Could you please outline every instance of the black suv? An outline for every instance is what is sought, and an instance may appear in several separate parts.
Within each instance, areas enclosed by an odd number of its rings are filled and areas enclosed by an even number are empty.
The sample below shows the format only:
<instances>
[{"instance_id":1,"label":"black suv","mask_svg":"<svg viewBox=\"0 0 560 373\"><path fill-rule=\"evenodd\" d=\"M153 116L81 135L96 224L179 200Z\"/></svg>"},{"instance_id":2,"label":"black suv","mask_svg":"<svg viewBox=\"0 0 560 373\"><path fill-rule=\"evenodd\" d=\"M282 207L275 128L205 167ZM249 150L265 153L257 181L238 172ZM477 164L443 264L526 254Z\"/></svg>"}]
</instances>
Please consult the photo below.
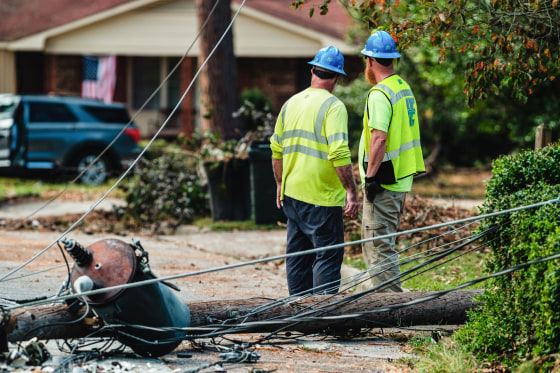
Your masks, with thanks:
<instances>
[{"instance_id":1,"label":"black suv","mask_svg":"<svg viewBox=\"0 0 560 373\"><path fill-rule=\"evenodd\" d=\"M0 168L12 170L41 170L52 169L68 171L75 175L80 173L110 144L114 141L101 158L80 177L80 181L85 184L94 185L101 183L107 179L111 173L116 173L131 162L140 152L138 145L140 135L138 127L132 123L122 131L131 119L125 106L121 104L107 104L101 101L76 97L49 95L24 95L0 94Z\"/></svg>"}]
</instances>

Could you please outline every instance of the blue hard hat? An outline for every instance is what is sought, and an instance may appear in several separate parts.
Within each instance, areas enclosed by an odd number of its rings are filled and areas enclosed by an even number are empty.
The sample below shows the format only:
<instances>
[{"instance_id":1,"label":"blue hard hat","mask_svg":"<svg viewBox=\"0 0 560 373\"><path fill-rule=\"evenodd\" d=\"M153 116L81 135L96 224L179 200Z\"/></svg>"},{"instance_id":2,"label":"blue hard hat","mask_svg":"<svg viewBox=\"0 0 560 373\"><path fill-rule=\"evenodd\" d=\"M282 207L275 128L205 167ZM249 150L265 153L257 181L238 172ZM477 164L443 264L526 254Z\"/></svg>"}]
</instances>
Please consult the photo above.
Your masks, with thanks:
<instances>
[{"instance_id":1,"label":"blue hard hat","mask_svg":"<svg viewBox=\"0 0 560 373\"><path fill-rule=\"evenodd\" d=\"M312 61L308 62L308 64L320 67L325 69L331 71L335 72L339 74L346 75L343 69L344 67L344 58L341 52L336 48L332 46L328 46L319 50Z\"/></svg>"},{"instance_id":2,"label":"blue hard hat","mask_svg":"<svg viewBox=\"0 0 560 373\"><path fill-rule=\"evenodd\" d=\"M392 36L388 33L384 31L377 31L369 37L367 41L364 49L362 49L361 53L366 56L376 58L384 58L388 59L395 58L400 58L401 54L396 50L396 45L395 41Z\"/></svg>"}]
</instances>

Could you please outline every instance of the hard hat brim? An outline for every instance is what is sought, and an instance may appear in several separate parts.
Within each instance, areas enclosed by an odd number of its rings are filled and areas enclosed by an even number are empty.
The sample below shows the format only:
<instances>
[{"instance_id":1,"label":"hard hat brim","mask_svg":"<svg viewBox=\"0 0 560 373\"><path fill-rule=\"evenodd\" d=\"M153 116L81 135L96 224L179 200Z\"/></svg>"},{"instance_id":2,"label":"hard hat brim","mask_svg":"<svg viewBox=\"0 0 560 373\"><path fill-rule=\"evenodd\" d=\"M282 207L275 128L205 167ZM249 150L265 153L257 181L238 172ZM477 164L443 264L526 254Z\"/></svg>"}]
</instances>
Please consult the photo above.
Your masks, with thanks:
<instances>
[{"instance_id":1,"label":"hard hat brim","mask_svg":"<svg viewBox=\"0 0 560 373\"><path fill-rule=\"evenodd\" d=\"M328 66L323 64L312 61L309 61L308 64L319 67L323 68L326 70L340 74L346 76L346 73L341 69L331 67L333 66Z\"/></svg>"},{"instance_id":2,"label":"hard hat brim","mask_svg":"<svg viewBox=\"0 0 560 373\"><path fill-rule=\"evenodd\" d=\"M379 52L375 53L371 51L369 51L364 48L360 53L368 57L377 58L387 58L385 59L394 58L399 58L403 56L399 53L397 52L385 53L381 53Z\"/></svg>"}]
</instances>

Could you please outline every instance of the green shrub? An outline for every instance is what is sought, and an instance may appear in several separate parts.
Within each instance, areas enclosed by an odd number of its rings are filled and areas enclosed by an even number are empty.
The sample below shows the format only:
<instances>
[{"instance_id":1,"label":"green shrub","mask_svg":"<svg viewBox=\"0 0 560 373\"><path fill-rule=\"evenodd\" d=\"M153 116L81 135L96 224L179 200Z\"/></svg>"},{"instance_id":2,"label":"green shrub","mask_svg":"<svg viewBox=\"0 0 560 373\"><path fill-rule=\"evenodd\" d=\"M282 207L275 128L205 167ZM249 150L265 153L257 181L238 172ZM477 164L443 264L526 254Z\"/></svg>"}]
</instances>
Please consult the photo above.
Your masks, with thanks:
<instances>
[{"instance_id":1,"label":"green shrub","mask_svg":"<svg viewBox=\"0 0 560 373\"><path fill-rule=\"evenodd\" d=\"M123 212L123 218L128 220L131 225L138 227L151 227L157 232L164 222L168 226L175 227L180 224L192 222L194 215L205 216L209 214L209 205L206 187L202 183L197 171L198 158L194 157L189 153L177 151L178 152L161 152L157 158L141 161L134 171L134 175L128 183L120 188L125 191L126 205Z\"/></svg>"},{"instance_id":2,"label":"green shrub","mask_svg":"<svg viewBox=\"0 0 560 373\"><path fill-rule=\"evenodd\" d=\"M525 360L540 361L535 371L548 371L553 363L543 357L560 352L560 268L558 261L548 261L529 266L491 280L487 285L482 299L482 306L469 314L469 322L454 337L483 360L501 359L505 365L516 366ZM481 209L482 215L556 199L560 196L560 147L556 145L536 151L525 151L517 155L500 157L493 164L493 173L487 184L486 200ZM481 231L495 225L499 226L498 230L486 239L491 251L486 267L490 274L558 252L560 248L560 209L556 202L539 207L485 219L480 226Z\"/></svg>"}]
</instances>

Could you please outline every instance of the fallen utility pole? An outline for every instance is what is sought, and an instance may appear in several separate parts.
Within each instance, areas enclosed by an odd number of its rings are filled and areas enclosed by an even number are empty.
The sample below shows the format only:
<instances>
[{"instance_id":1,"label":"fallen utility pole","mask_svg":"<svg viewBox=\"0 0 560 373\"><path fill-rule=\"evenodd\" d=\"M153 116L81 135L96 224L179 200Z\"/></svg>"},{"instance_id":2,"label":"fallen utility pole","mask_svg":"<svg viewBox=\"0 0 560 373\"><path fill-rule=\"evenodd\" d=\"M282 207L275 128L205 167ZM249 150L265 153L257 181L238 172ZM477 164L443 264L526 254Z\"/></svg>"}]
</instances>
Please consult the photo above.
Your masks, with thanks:
<instances>
[{"instance_id":1,"label":"fallen utility pole","mask_svg":"<svg viewBox=\"0 0 560 373\"><path fill-rule=\"evenodd\" d=\"M241 333L259 333L272 332L277 330L305 332L340 331L362 328L395 326L434 325L452 325L461 324L466 321L466 312L477 306L474 296L482 294L482 290L461 290L448 293L430 300L421 300L432 297L438 292L374 293L367 294L348 302L339 302L346 299L355 298L355 294L320 295L292 301L268 307L274 300L262 298L236 299L188 302L191 319L186 338L206 333L225 320L230 320L224 325L232 328L228 334ZM101 325L93 323L89 317L79 322L73 322L87 311L85 305L71 313L66 304L26 307L13 310L9 321L3 328L9 342L24 341L35 337L39 339L60 339L85 337L90 335ZM308 313L318 305L322 307L319 313ZM410 303L415 303L392 309L391 306ZM95 336L110 336L109 331ZM261 312L253 313L254 310L263 307ZM371 313L355 316L366 311ZM321 320L314 317L326 317ZM306 314L302 319L297 317Z\"/></svg>"},{"instance_id":2,"label":"fallen utility pole","mask_svg":"<svg viewBox=\"0 0 560 373\"><path fill-rule=\"evenodd\" d=\"M90 337L114 337L141 355L155 357L169 353L185 339L207 336L241 333L297 332L338 334L346 331L377 327L449 324L460 324L466 321L466 312L476 306L475 295L483 293L479 290L447 292L367 293L312 296L279 300L260 298L236 300L221 300L184 303L173 290L178 290L175 286L164 281L150 281L156 278L149 267L148 254L138 242L130 244L114 239L99 240L87 248L72 240L63 239L67 253L75 260L69 278L72 293L83 294L80 299L46 306L24 307L8 312L0 308L0 350L7 351L7 342L17 342L32 339L60 339ZM132 283L145 283L134 287L122 287Z\"/></svg>"}]
</instances>

